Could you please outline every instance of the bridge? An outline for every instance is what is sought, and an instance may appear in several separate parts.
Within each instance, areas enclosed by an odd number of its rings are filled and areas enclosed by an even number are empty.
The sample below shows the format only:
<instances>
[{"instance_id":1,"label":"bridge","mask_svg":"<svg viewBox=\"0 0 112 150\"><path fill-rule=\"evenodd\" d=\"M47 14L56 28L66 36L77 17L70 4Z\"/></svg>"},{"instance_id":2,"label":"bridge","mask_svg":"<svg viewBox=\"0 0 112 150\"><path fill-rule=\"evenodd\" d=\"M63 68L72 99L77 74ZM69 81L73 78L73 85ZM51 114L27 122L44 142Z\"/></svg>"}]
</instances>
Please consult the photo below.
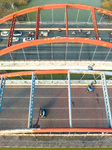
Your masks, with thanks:
<instances>
[{"instance_id":1,"label":"bridge","mask_svg":"<svg viewBox=\"0 0 112 150\"><path fill-rule=\"evenodd\" d=\"M76 4L55 4L51 5L47 5L34 7L19 11L0 19L0 27L1 33L6 28L9 33L8 38L1 36L2 40L0 49L0 68L1 72L0 76L1 80L0 93L1 91L0 104L0 134L27 133L64 133L89 132L94 133L98 132L100 133L105 132L112 133L111 99L111 90L112 86L111 79L112 74L111 69L112 64L111 61L111 53L112 43L110 42L111 34L111 28L110 23L107 23L106 27L100 26L100 30L98 27L95 12L97 12L112 16L112 11L107 10L96 7ZM17 23L21 28L16 27L16 21L18 16L28 13L34 12L35 10L37 13L36 25L28 31L34 31L35 35L34 40L23 42L22 41L23 36L18 43L14 45L13 38L14 30L22 30L24 38L28 36L25 30L21 25L21 23ZM77 28L75 22L70 26L68 19L68 9L83 9L91 12L93 23L93 28L89 24L90 28ZM63 23L58 25L53 22L54 28L48 27L50 25L48 24L41 25L40 20L40 12L49 9L65 9L65 26ZM40 125L40 128L32 128L38 119L40 106L41 107L46 110L46 118L39 118L38 124ZM41 30L42 31L50 32L47 37L40 37ZM107 35L108 39L102 39L101 35ZM90 91L89 86L94 89ZM5 26L10 25L10 29ZM16 72L12 72L12 70L16 70ZM9 20L12 20L10 24ZM7 38L7 44L5 43ZM88 31L90 32L88 36Z\"/></svg>"}]
</instances>

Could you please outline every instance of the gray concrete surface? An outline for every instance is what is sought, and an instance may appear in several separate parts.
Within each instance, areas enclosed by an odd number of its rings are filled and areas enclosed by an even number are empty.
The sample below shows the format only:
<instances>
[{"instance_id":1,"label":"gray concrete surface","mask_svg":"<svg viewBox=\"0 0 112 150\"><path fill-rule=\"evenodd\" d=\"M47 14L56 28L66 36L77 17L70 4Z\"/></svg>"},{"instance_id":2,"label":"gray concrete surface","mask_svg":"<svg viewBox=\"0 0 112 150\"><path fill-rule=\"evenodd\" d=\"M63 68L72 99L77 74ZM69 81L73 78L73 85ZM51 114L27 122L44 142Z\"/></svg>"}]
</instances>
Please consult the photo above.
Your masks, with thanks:
<instances>
[{"instance_id":1,"label":"gray concrete surface","mask_svg":"<svg viewBox=\"0 0 112 150\"><path fill-rule=\"evenodd\" d=\"M55 147L84 147L82 148L87 147L112 147L112 138L111 134L110 136L85 136L87 135L79 136L72 135L74 136L69 135L63 135L59 136L57 135L41 136L37 135L29 136L0 136L0 147L46 147L50 148Z\"/></svg>"},{"instance_id":2,"label":"gray concrete surface","mask_svg":"<svg viewBox=\"0 0 112 150\"><path fill-rule=\"evenodd\" d=\"M19 71L24 70L38 70L55 69L82 69L87 70L88 68L88 66L93 66L93 69L96 70L110 70L111 72L112 68L112 61L63 61L65 60L58 61L54 60L56 61L33 61L35 60L31 61L32 60L28 61L0 61L0 72L1 74L6 73L6 70L21 70ZM24 83L27 81L21 80L22 81L18 80L20 81L17 80L18 83ZM52 81L52 82L57 83L58 83L59 80L55 81ZM45 82L39 80L38 82L40 83ZM10 84L10 81L11 80L7 80L7 82L9 81ZM50 81L45 81L49 83ZM65 78L66 80L66 76L65 74Z\"/></svg>"}]
</instances>

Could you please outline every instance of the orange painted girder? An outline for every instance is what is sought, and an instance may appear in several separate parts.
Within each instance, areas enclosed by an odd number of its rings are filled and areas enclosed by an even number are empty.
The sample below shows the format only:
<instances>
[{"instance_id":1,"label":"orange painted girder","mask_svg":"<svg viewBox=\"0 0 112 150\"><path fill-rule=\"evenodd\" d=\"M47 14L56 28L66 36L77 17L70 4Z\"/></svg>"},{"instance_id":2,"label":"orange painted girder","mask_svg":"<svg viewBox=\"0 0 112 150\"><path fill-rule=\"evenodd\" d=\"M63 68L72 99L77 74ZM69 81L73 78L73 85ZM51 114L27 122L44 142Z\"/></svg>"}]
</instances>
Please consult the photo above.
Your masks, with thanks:
<instances>
[{"instance_id":1,"label":"orange painted girder","mask_svg":"<svg viewBox=\"0 0 112 150\"><path fill-rule=\"evenodd\" d=\"M41 10L37 9L37 13L36 26L35 35L35 39L38 39L39 33L39 25L40 15L40 11Z\"/></svg>"},{"instance_id":2,"label":"orange painted girder","mask_svg":"<svg viewBox=\"0 0 112 150\"><path fill-rule=\"evenodd\" d=\"M105 132L112 133L112 129L110 128L42 128L40 129L35 129L34 128L33 133L40 133L45 132L43 133L54 132L97 132L95 133L100 132Z\"/></svg>"},{"instance_id":3,"label":"orange painted girder","mask_svg":"<svg viewBox=\"0 0 112 150\"><path fill-rule=\"evenodd\" d=\"M36 71L30 71L16 72L12 73L0 74L0 79L1 77L1 76L6 77L12 77L21 76L32 75L33 72L35 74L38 75L42 74L40 75L49 74L67 74L68 72L68 70L40 70Z\"/></svg>"},{"instance_id":4,"label":"orange painted girder","mask_svg":"<svg viewBox=\"0 0 112 150\"><path fill-rule=\"evenodd\" d=\"M97 7L89 6L90 5L75 4L51 4L49 5L45 5L33 7L21 10L6 16L0 19L0 24L13 18L13 15L18 16L28 13L34 12L37 11L38 7L40 11L41 10L52 9L57 9L66 8L67 5L67 8L74 9L80 9L89 10L91 11L93 9L98 12L111 16L112 16L112 11L111 11Z\"/></svg>"},{"instance_id":5,"label":"orange painted girder","mask_svg":"<svg viewBox=\"0 0 112 150\"><path fill-rule=\"evenodd\" d=\"M68 16L67 9L67 5L65 8L65 13L66 25L66 37L68 37Z\"/></svg>"},{"instance_id":6,"label":"orange painted girder","mask_svg":"<svg viewBox=\"0 0 112 150\"><path fill-rule=\"evenodd\" d=\"M14 29L16 20L16 17L14 15L11 23L9 35L8 39L7 46L8 47L12 45L12 41Z\"/></svg>"},{"instance_id":7,"label":"orange painted girder","mask_svg":"<svg viewBox=\"0 0 112 150\"><path fill-rule=\"evenodd\" d=\"M93 23L95 36L96 39L99 39L99 35L98 31L96 18L95 12L94 8L91 12L92 14Z\"/></svg>"},{"instance_id":8,"label":"orange painted girder","mask_svg":"<svg viewBox=\"0 0 112 150\"><path fill-rule=\"evenodd\" d=\"M96 45L105 47L110 48L112 48L112 43L104 41L96 40L87 38L71 37L54 37L52 38L47 38L39 39L31 41L20 43L6 48L0 51L0 56L4 55L13 51L18 50L22 48L28 47L36 45L39 45L51 43L67 43L65 42L71 43L69 42L76 43L83 43Z\"/></svg>"}]
</instances>

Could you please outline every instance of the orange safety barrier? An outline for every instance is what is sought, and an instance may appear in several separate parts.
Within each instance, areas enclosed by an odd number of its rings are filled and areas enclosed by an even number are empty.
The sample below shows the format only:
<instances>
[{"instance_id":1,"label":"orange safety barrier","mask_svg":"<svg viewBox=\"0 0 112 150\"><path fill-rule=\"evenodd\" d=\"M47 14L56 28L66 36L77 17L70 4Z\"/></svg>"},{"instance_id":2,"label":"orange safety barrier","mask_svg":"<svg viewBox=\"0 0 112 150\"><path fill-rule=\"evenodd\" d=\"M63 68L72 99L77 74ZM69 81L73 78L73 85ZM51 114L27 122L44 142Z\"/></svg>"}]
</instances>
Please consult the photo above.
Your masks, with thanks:
<instances>
[{"instance_id":1,"label":"orange safety barrier","mask_svg":"<svg viewBox=\"0 0 112 150\"><path fill-rule=\"evenodd\" d=\"M66 128L68 127L64 128L60 128L60 127L58 128L36 128L24 129L20 129L4 130L0 130L0 134L2 135L3 133L3 135L8 134L16 134L23 133L21 134L25 133L23 134L28 133L26 134L30 133L28 134L32 133L30 134L41 133L39 134L43 133L47 133L45 134L50 133L55 133L53 134L58 133L62 133L60 134L64 133L68 133L66 134L71 133L83 133L85 134L90 133L95 134L93 133L97 134L106 133L110 133L111 135L112 131L112 128L88 128L84 127L74 128Z\"/></svg>"},{"instance_id":2,"label":"orange safety barrier","mask_svg":"<svg viewBox=\"0 0 112 150\"><path fill-rule=\"evenodd\" d=\"M50 132L54 133L58 132L56 133L60 132L61 133L64 132L62 133L67 132L91 132L95 133L104 132L112 133L112 129L110 128L40 128L42 129L36 128L38 129L33 129L33 133L50 133Z\"/></svg>"},{"instance_id":3,"label":"orange safety barrier","mask_svg":"<svg viewBox=\"0 0 112 150\"><path fill-rule=\"evenodd\" d=\"M112 43L104 41L96 40L87 38L71 37L52 37L54 38L49 38L39 39L31 41L20 43L6 48L0 51L0 56L4 55L13 51L18 50L22 48L28 47L31 46L44 44L53 43L67 43L65 42L71 43L69 42L76 43L80 43L91 44L105 47L110 48L112 49Z\"/></svg>"}]
</instances>

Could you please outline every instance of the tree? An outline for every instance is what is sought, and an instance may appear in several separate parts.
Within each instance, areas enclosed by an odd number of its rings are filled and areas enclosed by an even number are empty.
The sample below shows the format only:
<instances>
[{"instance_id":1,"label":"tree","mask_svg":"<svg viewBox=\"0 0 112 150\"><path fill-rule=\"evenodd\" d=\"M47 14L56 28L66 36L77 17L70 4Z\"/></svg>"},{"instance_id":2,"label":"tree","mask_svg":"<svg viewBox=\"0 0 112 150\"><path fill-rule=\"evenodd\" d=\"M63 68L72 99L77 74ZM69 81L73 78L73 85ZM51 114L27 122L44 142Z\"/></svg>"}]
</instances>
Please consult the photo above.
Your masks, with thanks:
<instances>
[{"instance_id":1,"label":"tree","mask_svg":"<svg viewBox=\"0 0 112 150\"><path fill-rule=\"evenodd\" d=\"M106 9L112 11L112 0L102 0L102 4L101 8ZM100 16L102 16L109 21L112 21L112 17L104 14L100 14Z\"/></svg>"},{"instance_id":2,"label":"tree","mask_svg":"<svg viewBox=\"0 0 112 150\"><path fill-rule=\"evenodd\" d=\"M31 1L29 0L0 0L0 10L1 10L0 14L0 18L4 17L5 16L15 12L19 10L18 9L17 7L20 5L24 5L28 3L29 2ZM19 16L18 15L17 20L22 21L24 21L26 17L26 15L21 15L23 16ZM12 7L12 3L13 3L15 7Z\"/></svg>"}]
</instances>

